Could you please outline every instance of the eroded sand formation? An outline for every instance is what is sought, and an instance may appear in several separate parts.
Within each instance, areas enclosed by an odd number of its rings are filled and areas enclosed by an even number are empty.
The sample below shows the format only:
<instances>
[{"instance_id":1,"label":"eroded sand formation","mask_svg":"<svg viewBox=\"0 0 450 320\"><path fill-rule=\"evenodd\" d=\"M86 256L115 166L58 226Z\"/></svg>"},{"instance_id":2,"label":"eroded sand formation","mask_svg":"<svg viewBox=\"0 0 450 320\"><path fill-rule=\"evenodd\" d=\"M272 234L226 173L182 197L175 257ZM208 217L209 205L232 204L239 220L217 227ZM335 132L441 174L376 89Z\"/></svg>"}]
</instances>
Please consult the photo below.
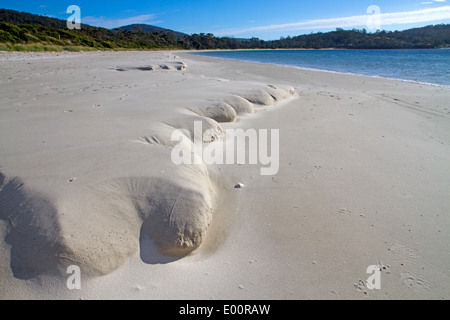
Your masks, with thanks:
<instances>
[{"instance_id":1,"label":"eroded sand formation","mask_svg":"<svg viewBox=\"0 0 450 320\"><path fill-rule=\"evenodd\" d=\"M222 100L199 103L197 107L185 108L166 121L152 128L150 135L143 135L130 143L129 158L114 159L114 166L101 168L103 179L94 183L72 178L63 186L54 184L52 177L44 177L23 181L18 177L7 177L0 173L0 218L8 222L7 243L11 245L11 268L17 278L30 278L42 274L64 273L68 265L79 265L86 274L94 276L107 274L123 265L128 258L139 250L141 237L144 233L153 240L159 252L169 255L183 256L198 248L204 242L214 215L216 200L220 196L210 176L208 168L205 164L185 165L176 166L170 163L170 150L178 143L171 140L171 133L177 129L183 131L191 140L194 135L194 121L202 121L204 131L211 134L203 139L203 143L213 143L225 139L225 132L219 123L234 122L240 114L253 114L258 107L272 105L297 94L292 87L284 86L261 85L255 89L226 95ZM140 153L144 152L151 147L151 153L160 157L153 159L153 167L144 172L133 168L142 166ZM181 62L159 66L159 70L185 70L185 65ZM133 70L150 71L156 70L155 66L133 67L128 66L115 69L121 71ZM117 176L113 170L118 167L127 169ZM90 161L95 161L95 156L83 160L88 166ZM163 178L153 172L168 172ZM137 156L130 162L134 152Z\"/></svg>"}]
</instances>

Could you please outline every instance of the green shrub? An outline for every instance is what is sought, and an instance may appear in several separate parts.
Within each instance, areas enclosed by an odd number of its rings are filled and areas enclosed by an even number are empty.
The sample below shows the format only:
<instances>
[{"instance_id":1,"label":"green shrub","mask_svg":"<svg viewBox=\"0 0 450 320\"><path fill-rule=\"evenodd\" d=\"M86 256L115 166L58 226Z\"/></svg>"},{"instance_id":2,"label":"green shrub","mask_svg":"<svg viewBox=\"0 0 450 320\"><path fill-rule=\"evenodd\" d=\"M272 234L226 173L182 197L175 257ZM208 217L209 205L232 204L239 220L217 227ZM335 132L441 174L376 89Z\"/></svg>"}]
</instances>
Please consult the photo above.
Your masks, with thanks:
<instances>
[{"instance_id":1,"label":"green shrub","mask_svg":"<svg viewBox=\"0 0 450 320\"><path fill-rule=\"evenodd\" d=\"M112 43L108 41L104 41L102 42L101 43L101 44L104 48L111 49L115 48L115 45Z\"/></svg>"},{"instance_id":2,"label":"green shrub","mask_svg":"<svg viewBox=\"0 0 450 320\"><path fill-rule=\"evenodd\" d=\"M10 50L12 51L31 52L54 52L61 51L61 47L55 46L45 45L37 43L38 44L16 44L12 46Z\"/></svg>"},{"instance_id":3,"label":"green shrub","mask_svg":"<svg viewBox=\"0 0 450 320\"><path fill-rule=\"evenodd\" d=\"M2 30L9 34L14 38L18 39L20 40L16 41L14 42L27 41L28 39L24 30L19 27L8 23L2 22L0 22L0 30Z\"/></svg>"},{"instance_id":4,"label":"green shrub","mask_svg":"<svg viewBox=\"0 0 450 320\"><path fill-rule=\"evenodd\" d=\"M11 44L5 43L0 43L0 51L11 51Z\"/></svg>"},{"instance_id":5,"label":"green shrub","mask_svg":"<svg viewBox=\"0 0 450 320\"><path fill-rule=\"evenodd\" d=\"M61 49L64 51L75 52L79 52L80 50L80 48L78 47L70 46L66 46Z\"/></svg>"},{"instance_id":6,"label":"green shrub","mask_svg":"<svg viewBox=\"0 0 450 320\"><path fill-rule=\"evenodd\" d=\"M5 43L10 43L14 44L20 42L20 39L12 35L8 32L3 30L0 30L0 42Z\"/></svg>"}]
</instances>

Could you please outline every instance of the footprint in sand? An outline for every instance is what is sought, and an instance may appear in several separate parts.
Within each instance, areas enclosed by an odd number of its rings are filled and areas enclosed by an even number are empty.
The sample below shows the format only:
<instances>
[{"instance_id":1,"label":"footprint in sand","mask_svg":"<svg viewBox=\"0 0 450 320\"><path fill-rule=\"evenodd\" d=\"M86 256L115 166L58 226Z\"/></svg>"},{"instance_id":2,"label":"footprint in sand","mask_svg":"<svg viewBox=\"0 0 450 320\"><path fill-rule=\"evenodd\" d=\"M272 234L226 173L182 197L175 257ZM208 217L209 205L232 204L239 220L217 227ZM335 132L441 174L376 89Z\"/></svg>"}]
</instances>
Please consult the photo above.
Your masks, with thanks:
<instances>
[{"instance_id":1,"label":"footprint in sand","mask_svg":"<svg viewBox=\"0 0 450 320\"><path fill-rule=\"evenodd\" d=\"M428 290L428 291L432 290L432 287L430 283L421 277L416 276L408 272L404 273L401 273L400 276L402 280L403 284L412 289L419 290Z\"/></svg>"},{"instance_id":2,"label":"footprint in sand","mask_svg":"<svg viewBox=\"0 0 450 320\"><path fill-rule=\"evenodd\" d=\"M396 258L400 263L401 261L401 266L410 269L400 274L403 284L410 288L417 290L425 290L429 291L432 290L432 285L419 274L424 269L424 265L420 261L422 260L415 250L400 244L397 244L388 249Z\"/></svg>"}]
</instances>

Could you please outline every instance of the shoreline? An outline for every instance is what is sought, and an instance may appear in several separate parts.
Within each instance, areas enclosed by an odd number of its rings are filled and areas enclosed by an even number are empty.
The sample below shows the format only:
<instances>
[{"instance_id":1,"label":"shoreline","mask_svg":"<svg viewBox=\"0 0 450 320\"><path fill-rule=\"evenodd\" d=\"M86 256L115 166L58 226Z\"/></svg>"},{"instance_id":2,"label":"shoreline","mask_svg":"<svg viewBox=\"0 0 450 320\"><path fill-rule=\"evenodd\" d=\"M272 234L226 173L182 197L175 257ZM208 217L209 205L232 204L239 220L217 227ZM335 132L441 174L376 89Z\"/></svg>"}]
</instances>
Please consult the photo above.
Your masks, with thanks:
<instances>
[{"instance_id":1,"label":"shoreline","mask_svg":"<svg viewBox=\"0 0 450 320\"><path fill-rule=\"evenodd\" d=\"M0 62L15 60L30 59L35 59L56 58L53 56L70 57L76 57L85 54L101 54L125 52L134 53L140 52L155 53L159 52L164 53L188 53L194 55L202 55L201 52L218 52L227 51L231 52L244 51L288 51L292 50L305 51L317 51L340 50L346 50L350 51L359 50L431 50L450 49L450 48L430 49L343 49L337 48L315 49L304 49L300 48L298 49L223 49L189 50L178 50L142 51L125 50L123 51L96 51L74 52L67 51L55 52L16 52L0 51ZM347 75L361 76L364 77L404 82L437 87L450 88L450 84L448 85L401 78L395 78L377 75L369 75L351 72L346 72L324 69L305 67L293 65L271 63L236 59L232 58L212 57L218 59L222 59L234 61L239 61L258 64L266 64L283 67L294 68L301 70ZM19 55L24 56L10 59L2 60L2 53L4 56Z\"/></svg>"},{"instance_id":2,"label":"shoreline","mask_svg":"<svg viewBox=\"0 0 450 320\"><path fill-rule=\"evenodd\" d=\"M78 53L75 59L53 59L2 61L5 73L1 75L0 134L5 137L0 143L0 236L0 261L1 299L240 299L448 299L450 274L447 269L450 257L442 254L450 240L449 204L445 196L449 186L450 145L448 89L356 75L336 74L193 55L189 51ZM226 129L279 129L280 168L276 176L260 176L260 166L248 164L175 167L170 160L172 128L191 130L195 119L199 119L218 136ZM200 208L205 215L194 228L210 225L202 243L191 252L178 256L163 255L155 249L154 236L164 245L167 239L152 230L155 215L152 205L175 216L195 216ZM72 250L62 250L68 260L103 271L101 276L83 277L81 291L66 289L66 276L45 274L53 261L35 261L33 234L44 238L38 249L45 253L51 240ZM364 285L369 265L378 265L382 273L381 290L370 290ZM212 121L217 115L202 107L222 105L229 120ZM15 215L14 210L22 203L26 211ZM291 86L296 92L295 99L287 99ZM239 111L235 113L223 105L224 100ZM233 188L238 182L246 186L240 189ZM24 213L35 217L30 222Z\"/></svg>"},{"instance_id":3,"label":"shoreline","mask_svg":"<svg viewBox=\"0 0 450 320\"><path fill-rule=\"evenodd\" d=\"M345 75L365 77L378 79L382 79L390 81L396 81L416 84L429 86L446 88L450 88L450 85L446 85L433 83L424 82L399 78L394 78L382 76L361 74L348 72L343 72L331 70L312 68L290 65L271 63L261 62L255 61L243 60L228 58L215 57L213 58L245 62L259 64L266 64L275 66L291 68L295 68L301 70L327 73ZM304 49L307 50L309 49ZM213 51L215 50L210 50Z\"/></svg>"},{"instance_id":4,"label":"shoreline","mask_svg":"<svg viewBox=\"0 0 450 320\"><path fill-rule=\"evenodd\" d=\"M266 62L262 62L249 60L224 57L214 57L220 59L226 59L236 61L241 61L253 63L269 64L284 67L299 68L297 69L304 70L332 73L347 75L365 76L366 77L377 78L395 81L407 82L439 87L450 88L450 85L422 81L409 79L399 78L377 75L370 75L352 72L347 72L316 68L285 64L281 64ZM227 50L203 50L197 51L201 53L191 53L194 55L202 55L201 52L228 52L251 51L328 51L332 50L349 51L353 51L357 50L361 51L382 50L390 51L397 50L439 50L437 49L340 49L331 48L327 49L249 49Z\"/></svg>"}]
</instances>

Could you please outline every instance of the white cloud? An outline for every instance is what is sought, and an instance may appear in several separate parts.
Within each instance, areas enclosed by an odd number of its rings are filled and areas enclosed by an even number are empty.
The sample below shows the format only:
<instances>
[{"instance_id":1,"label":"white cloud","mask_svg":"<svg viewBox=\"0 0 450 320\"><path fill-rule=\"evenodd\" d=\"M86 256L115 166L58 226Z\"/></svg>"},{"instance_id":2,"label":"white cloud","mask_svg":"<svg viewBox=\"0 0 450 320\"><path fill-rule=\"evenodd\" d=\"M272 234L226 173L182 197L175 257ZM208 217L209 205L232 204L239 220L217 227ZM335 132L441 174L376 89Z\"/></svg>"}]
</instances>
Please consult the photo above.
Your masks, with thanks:
<instances>
[{"instance_id":1,"label":"white cloud","mask_svg":"<svg viewBox=\"0 0 450 320\"><path fill-rule=\"evenodd\" d=\"M420 4L427 5L429 5L435 3L443 3L447 1L445 0L431 0L433 1L428 1L420 2Z\"/></svg>"},{"instance_id":2,"label":"white cloud","mask_svg":"<svg viewBox=\"0 0 450 320\"><path fill-rule=\"evenodd\" d=\"M414 23L429 22L450 19L450 6L444 6L442 7L434 8L430 8L421 10L405 12L381 14L381 23L384 25L393 25Z\"/></svg>"},{"instance_id":3,"label":"white cloud","mask_svg":"<svg viewBox=\"0 0 450 320\"><path fill-rule=\"evenodd\" d=\"M102 27L107 28L115 28L132 24L142 24L159 23L162 21L157 21L155 20L157 16L154 14L148 14L146 15L140 15L126 18L116 19L111 19L103 17L104 16L98 17L88 16L82 17L82 23L94 26Z\"/></svg>"},{"instance_id":4,"label":"white cloud","mask_svg":"<svg viewBox=\"0 0 450 320\"><path fill-rule=\"evenodd\" d=\"M278 31L288 31L316 29L344 28L361 26L368 27L369 19L373 19L374 15L361 15L359 16L354 16L335 18L309 20L283 24L269 25L237 30L224 30L215 34L220 35L234 35L246 33ZM381 13L378 17L381 26L387 26L416 23L437 21L441 20L450 19L450 6L443 6L436 8L429 8L413 11L390 13ZM435 0L434 1L444 2L447 0Z\"/></svg>"}]
</instances>

